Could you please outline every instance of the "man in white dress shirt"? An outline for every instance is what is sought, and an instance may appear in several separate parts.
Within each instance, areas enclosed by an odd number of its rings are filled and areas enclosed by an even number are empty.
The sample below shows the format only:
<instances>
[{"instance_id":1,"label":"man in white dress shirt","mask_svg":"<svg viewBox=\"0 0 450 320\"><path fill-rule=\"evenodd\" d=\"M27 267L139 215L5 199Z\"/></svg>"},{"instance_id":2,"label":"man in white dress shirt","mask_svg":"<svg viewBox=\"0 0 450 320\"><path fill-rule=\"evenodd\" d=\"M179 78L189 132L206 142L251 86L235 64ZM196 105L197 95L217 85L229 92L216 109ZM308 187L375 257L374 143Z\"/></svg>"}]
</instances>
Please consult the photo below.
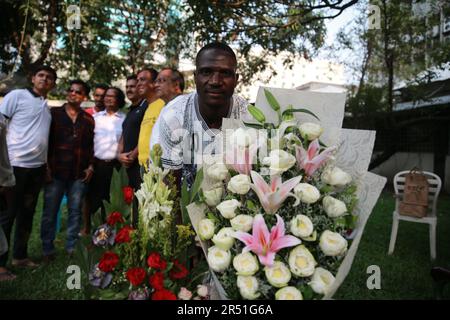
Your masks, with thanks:
<instances>
[{"instance_id":1,"label":"man in white dress shirt","mask_svg":"<svg viewBox=\"0 0 450 320\"><path fill-rule=\"evenodd\" d=\"M104 200L109 200L110 186L112 175L114 169L120 170L120 164L117 159L118 146L122 131L122 124L126 116L120 109L125 105L125 96L121 89L114 87L109 87L106 92L104 102L106 110L94 114L95 125L94 134L94 154L95 160L93 177L90 183L87 198L89 202L90 214L88 218L99 209L101 209L103 218L105 217L104 209L102 204ZM90 232L90 221L88 220L85 227L86 234Z\"/></svg>"}]
</instances>

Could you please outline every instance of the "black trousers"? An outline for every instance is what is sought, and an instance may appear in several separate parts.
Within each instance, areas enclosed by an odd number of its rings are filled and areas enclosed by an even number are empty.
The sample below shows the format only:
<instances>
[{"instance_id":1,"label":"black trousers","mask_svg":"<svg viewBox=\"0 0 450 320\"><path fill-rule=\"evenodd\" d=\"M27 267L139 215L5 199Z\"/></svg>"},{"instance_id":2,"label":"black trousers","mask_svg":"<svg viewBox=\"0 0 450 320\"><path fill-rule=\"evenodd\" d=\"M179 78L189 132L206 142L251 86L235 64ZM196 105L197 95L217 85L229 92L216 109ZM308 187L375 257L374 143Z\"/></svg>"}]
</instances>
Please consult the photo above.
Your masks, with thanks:
<instances>
[{"instance_id":1,"label":"black trousers","mask_svg":"<svg viewBox=\"0 0 450 320\"><path fill-rule=\"evenodd\" d=\"M139 161L135 161L132 166L126 169L128 178L129 185L136 191L139 190L142 182L141 173L141 168L138 162ZM134 227L137 227L138 215L138 202L136 197L134 195L133 199L132 208L132 222Z\"/></svg>"},{"instance_id":2,"label":"black trousers","mask_svg":"<svg viewBox=\"0 0 450 320\"><path fill-rule=\"evenodd\" d=\"M103 200L109 201L110 195L110 187L113 173L113 169L120 170L120 164L117 160L109 161L105 161L97 159L96 158L94 166L94 173L91 180L89 184L89 189L87 195L87 200L89 201L90 215L94 214L98 209L102 209L102 216L104 220L106 213L103 204Z\"/></svg>"},{"instance_id":3,"label":"black trousers","mask_svg":"<svg viewBox=\"0 0 450 320\"><path fill-rule=\"evenodd\" d=\"M9 248L13 247L13 259L23 259L27 258L28 242L32 230L33 218L35 213L35 209L39 194L44 182L45 176L45 166L37 168L29 168L13 167L16 182L16 186L6 188L4 196L6 201L6 210L0 210L0 225L2 226ZM5 268L8 258L8 251L0 256L0 266ZM16 222L15 230L14 245L10 245L10 239L12 228Z\"/></svg>"}]
</instances>

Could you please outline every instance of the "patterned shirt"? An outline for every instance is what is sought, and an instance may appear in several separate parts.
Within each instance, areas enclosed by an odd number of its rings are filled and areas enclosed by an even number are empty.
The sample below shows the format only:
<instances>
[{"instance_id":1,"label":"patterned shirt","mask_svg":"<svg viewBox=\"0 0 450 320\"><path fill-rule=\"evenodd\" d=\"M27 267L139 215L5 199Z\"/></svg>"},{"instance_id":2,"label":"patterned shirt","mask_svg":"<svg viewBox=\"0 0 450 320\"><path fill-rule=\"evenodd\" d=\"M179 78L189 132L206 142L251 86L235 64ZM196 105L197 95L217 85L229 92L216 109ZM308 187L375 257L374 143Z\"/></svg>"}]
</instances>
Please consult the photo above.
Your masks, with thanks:
<instances>
[{"instance_id":1,"label":"patterned shirt","mask_svg":"<svg viewBox=\"0 0 450 320\"><path fill-rule=\"evenodd\" d=\"M51 109L52 119L50 130L48 159L52 176L58 179L69 180L82 179L85 175L84 171L94 162L94 152L93 147L95 122L92 116L80 110L74 123L66 112L65 104L61 107Z\"/></svg>"}]
</instances>

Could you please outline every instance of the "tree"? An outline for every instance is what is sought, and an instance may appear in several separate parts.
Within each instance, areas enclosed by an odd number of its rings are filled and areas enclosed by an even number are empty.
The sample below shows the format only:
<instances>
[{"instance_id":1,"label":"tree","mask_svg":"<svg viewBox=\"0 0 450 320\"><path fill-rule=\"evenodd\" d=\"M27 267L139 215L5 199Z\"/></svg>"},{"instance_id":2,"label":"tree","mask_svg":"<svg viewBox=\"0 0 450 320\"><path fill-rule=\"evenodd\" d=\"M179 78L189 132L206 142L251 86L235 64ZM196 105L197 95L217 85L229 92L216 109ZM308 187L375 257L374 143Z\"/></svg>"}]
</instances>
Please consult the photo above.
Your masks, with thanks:
<instances>
[{"instance_id":1,"label":"tree","mask_svg":"<svg viewBox=\"0 0 450 320\"><path fill-rule=\"evenodd\" d=\"M86 1L52 0L48 1L38 0L7 0L4 5L7 16L12 22L5 26L6 34L0 38L2 69L4 73L12 72L15 60L23 73L27 73L32 65L44 62L54 63L66 79L75 76L81 76L92 81L109 82L115 78L137 70L141 65L149 63L166 64L177 66L181 57L194 57L198 47L213 40L226 41L236 49L244 61L241 65L244 82L250 82L253 74L266 68L268 54L275 55L283 51L307 57L313 56L323 44L325 32L324 20L338 16L348 7L355 4L358 0L297 0L202 1L186 0L164 0L152 1L136 0L114 1L98 0ZM66 10L72 4L81 6L81 29L68 30ZM110 49L111 43L119 43L119 52L113 54ZM25 25L25 41L20 41L19 30L23 30ZM263 53L256 55L250 51L256 47L261 48ZM289 56L284 62L290 63Z\"/></svg>"},{"instance_id":2,"label":"tree","mask_svg":"<svg viewBox=\"0 0 450 320\"><path fill-rule=\"evenodd\" d=\"M203 1L187 0L191 13L186 22L191 30L196 30L196 41L200 44L213 40L224 41L237 48L243 62L239 67L243 83L249 83L254 74L264 70L267 66L269 55L276 55L283 51L307 57L314 55L324 42L325 29L323 20L334 18L341 14L345 9L357 3L357 1L312 1L308 0L294 1L289 0L211 1ZM262 51L256 55L250 50L258 46ZM287 57L285 61L288 65L293 62Z\"/></svg>"},{"instance_id":3,"label":"tree","mask_svg":"<svg viewBox=\"0 0 450 320\"><path fill-rule=\"evenodd\" d=\"M363 22L351 27L347 27L340 33L339 42L341 48L352 49L359 48L355 64L360 86L349 97L347 107L353 114L355 118L353 122L356 126L363 124L373 128L375 119L384 119L382 127L379 120L377 124L378 129L390 132L390 137L383 142L383 152L371 162L370 168L375 168L396 153L401 146L398 138L406 128L417 123L432 120L428 116L418 117L413 120L399 120L394 110L395 101L394 96L394 90L399 84L408 87L407 91L411 100L425 100L429 97L423 85L431 82L436 75L436 70L443 70L450 59L450 42L434 36L432 30L438 28L441 22L441 13L448 12L449 4L443 1L426 1L427 7L416 9L414 1L398 1L379 0L370 2L380 8L380 29L368 29ZM367 3L359 7L360 13L359 21L367 16Z\"/></svg>"}]
</instances>

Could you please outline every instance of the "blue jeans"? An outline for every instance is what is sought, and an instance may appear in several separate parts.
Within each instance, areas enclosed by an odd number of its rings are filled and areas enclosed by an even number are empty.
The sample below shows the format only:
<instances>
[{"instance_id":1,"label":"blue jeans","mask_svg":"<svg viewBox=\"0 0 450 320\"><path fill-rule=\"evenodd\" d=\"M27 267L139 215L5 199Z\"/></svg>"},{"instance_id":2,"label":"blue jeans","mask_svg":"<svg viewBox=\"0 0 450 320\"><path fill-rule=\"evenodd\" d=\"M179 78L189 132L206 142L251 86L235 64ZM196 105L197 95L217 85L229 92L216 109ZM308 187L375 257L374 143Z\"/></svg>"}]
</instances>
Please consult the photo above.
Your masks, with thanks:
<instances>
[{"instance_id":1,"label":"blue jeans","mask_svg":"<svg viewBox=\"0 0 450 320\"><path fill-rule=\"evenodd\" d=\"M54 241L56 236L57 216L63 196L67 195L68 218L67 223L67 234L66 249L69 253L74 250L77 241L81 226L81 211L82 201L86 188L86 184L80 180L65 180L53 179L53 181L45 186L44 191L44 206L41 224L41 237L44 255L49 255L55 253Z\"/></svg>"}]
</instances>

